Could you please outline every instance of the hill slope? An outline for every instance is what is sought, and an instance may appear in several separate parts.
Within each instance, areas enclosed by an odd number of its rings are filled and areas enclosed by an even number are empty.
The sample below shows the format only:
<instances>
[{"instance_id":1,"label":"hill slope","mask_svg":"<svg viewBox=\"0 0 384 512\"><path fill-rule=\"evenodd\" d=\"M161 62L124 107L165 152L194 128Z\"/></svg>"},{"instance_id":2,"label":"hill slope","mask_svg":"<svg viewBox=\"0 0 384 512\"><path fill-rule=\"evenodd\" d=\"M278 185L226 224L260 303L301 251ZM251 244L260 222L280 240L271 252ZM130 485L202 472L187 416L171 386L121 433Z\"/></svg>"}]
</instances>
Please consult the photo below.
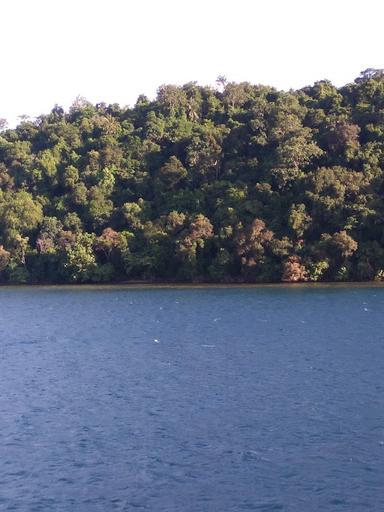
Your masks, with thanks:
<instances>
[{"instance_id":1,"label":"hill slope","mask_svg":"<svg viewBox=\"0 0 384 512\"><path fill-rule=\"evenodd\" d=\"M155 102L141 96L133 108L124 109L116 105L93 105L79 98L66 114L60 107L34 121L25 120L14 130L2 129L0 140L0 277L3 282L101 282L133 279L236 282L346 280L384 280L384 75L382 70L367 70L353 83L338 89L326 80L297 91L282 92L266 86L222 82L217 90L192 83L179 87L168 85L160 87Z\"/></svg>"}]
</instances>

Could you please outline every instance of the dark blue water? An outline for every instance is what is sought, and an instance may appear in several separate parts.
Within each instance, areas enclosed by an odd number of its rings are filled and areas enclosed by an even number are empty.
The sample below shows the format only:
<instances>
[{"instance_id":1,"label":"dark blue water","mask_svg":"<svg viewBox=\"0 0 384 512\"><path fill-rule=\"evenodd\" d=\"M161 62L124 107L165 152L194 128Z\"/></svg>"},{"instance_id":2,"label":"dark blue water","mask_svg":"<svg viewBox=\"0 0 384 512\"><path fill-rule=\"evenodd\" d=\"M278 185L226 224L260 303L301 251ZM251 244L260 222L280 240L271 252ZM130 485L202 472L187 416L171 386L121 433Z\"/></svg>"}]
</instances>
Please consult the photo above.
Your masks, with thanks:
<instances>
[{"instance_id":1,"label":"dark blue water","mask_svg":"<svg viewBox=\"0 0 384 512\"><path fill-rule=\"evenodd\" d=\"M118 511L182 512L277 511L307 512L384 510L384 289L376 288L288 288L186 289L0 289L0 510L73 512Z\"/></svg>"}]
</instances>

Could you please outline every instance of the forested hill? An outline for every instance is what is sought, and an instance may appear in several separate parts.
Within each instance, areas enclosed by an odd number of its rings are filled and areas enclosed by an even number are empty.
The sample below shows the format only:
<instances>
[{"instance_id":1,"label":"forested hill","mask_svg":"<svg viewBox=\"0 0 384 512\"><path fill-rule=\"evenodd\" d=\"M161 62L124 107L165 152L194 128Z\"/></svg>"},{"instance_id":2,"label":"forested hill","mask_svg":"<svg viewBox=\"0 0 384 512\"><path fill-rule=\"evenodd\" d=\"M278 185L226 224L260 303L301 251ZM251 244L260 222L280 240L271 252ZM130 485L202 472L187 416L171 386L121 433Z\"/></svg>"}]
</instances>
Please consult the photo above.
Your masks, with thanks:
<instances>
[{"instance_id":1,"label":"forested hill","mask_svg":"<svg viewBox=\"0 0 384 512\"><path fill-rule=\"evenodd\" d=\"M338 89L328 81L321 81L297 91L282 92L270 87L245 83L229 83L221 76L216 89L189 83L181 87L170 85L161 86L154 102L141 95L132 109L103 104L93 105L80 98L66 113L59 107L33 121L24 119L16 129L7 129L3 121L0 136L0 277L2 282L107 282L130 280L239 282L383 280L384 273L384 71L368 69L352 83Z\"/></svg>"}]
</instances>

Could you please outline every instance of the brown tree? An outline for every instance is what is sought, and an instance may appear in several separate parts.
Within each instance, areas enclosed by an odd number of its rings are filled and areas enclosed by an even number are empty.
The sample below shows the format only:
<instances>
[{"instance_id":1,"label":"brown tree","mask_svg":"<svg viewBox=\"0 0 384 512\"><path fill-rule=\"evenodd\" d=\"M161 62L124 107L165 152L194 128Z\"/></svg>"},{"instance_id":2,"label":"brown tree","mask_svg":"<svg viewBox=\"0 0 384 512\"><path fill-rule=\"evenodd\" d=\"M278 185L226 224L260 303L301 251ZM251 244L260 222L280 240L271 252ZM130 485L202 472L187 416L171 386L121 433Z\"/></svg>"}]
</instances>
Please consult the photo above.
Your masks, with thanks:
<instances>
[{"instance_id":1,"label":"brown tree","mask_svg":"<svg viewBox=\"0 0 384 512\"><path fill-rule=\"evenodd\" d=\"M308 280L308 273L304 265L301 263L301 259L297 256L292 256L283 264L283 268L282 281L285 282L302 282Z\"/></svg>"},{"instance_id":2,"label":"brown tree","mask_svg":"<svg viewBox=\"0 0 384 512\"><path fill-rule=\"evenodd\" d=\"M3 245L0 245L0 272L4 270L7 266L10 260L10 255L11 257L11 253L4 249Z\"/></svg>"}]
</instances>

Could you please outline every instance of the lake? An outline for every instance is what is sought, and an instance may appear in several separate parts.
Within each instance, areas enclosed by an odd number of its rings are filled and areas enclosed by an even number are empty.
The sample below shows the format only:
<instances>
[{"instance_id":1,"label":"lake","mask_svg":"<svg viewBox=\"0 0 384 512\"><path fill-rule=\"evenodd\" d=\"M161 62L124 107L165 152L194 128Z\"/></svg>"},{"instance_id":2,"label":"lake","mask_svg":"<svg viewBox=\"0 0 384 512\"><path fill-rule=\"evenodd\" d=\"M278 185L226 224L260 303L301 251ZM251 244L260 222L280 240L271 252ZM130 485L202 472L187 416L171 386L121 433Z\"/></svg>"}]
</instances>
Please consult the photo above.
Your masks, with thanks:
<instances>
[{"instance_id":1,"label":"lake","mask_svg":"<svg viewBox=\"0 0 384 512\"><path fill-rule=\"evenodd\" d=\"M202 512L272 511L306 512L343 511L384 511L384 288L376 287L281 287L197 288L61 287L0 288L0 511L94 512L99 511Z\"/></svg>"}]
</instances>

